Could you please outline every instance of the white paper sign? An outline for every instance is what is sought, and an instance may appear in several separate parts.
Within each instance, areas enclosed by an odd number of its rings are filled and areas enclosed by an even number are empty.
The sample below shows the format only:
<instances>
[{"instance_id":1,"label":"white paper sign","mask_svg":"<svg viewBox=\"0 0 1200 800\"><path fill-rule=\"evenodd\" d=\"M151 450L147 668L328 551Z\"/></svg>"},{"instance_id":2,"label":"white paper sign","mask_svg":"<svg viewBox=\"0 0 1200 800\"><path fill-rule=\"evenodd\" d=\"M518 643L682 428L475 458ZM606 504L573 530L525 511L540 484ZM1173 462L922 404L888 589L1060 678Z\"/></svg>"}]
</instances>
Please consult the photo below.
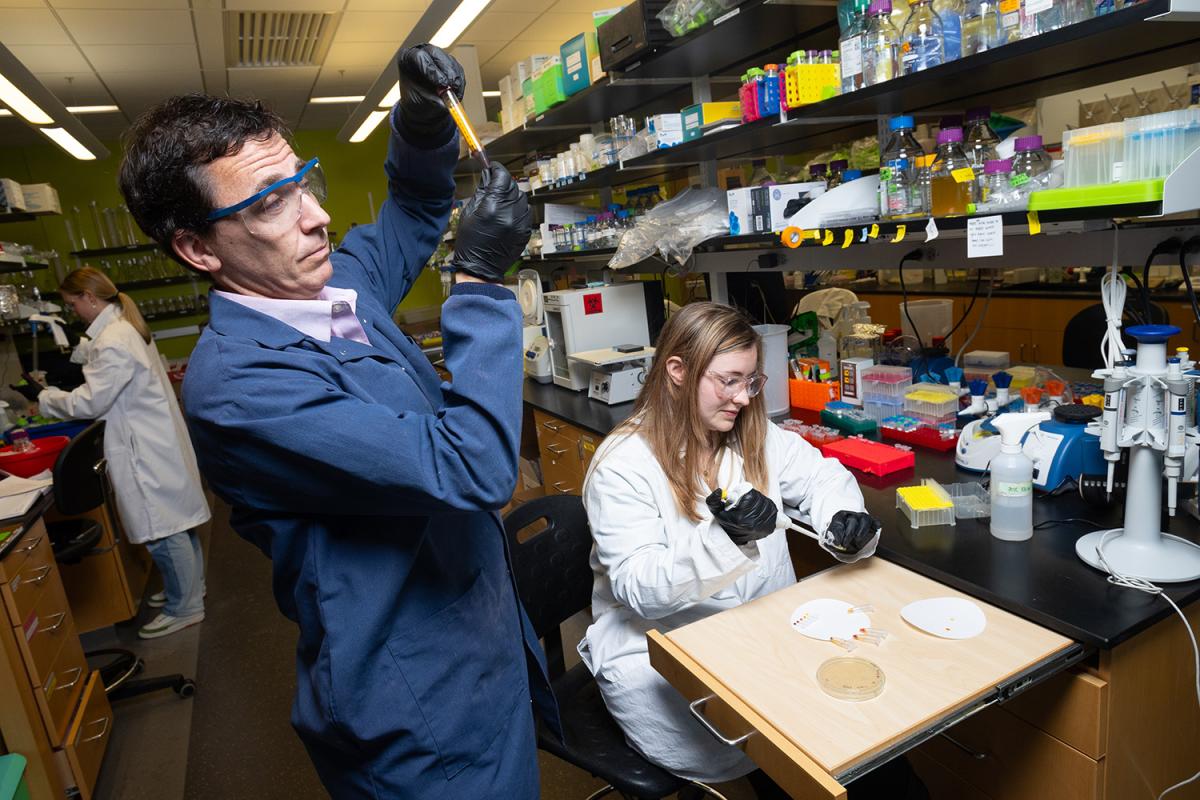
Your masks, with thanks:
<instances>
[{"instance_id":1,"label":"white paper sign","mask_svg":"<svg viewBox=\"0 0 1200 800\"><path fill-rule=\"evenodd\" d=\"M931 217L928 221L925 230L926 237L924 242L929 242L935 240L939 235L939 231L934 218Z\"/></svg>"},{"instance_id":2,"label":"white paper sign","mask_svg":"<svg viewBox=\"0 0 1200 800\"><path fill-rule=\"evenodd\" d=\"M1003 255L1003 221L1000 215L970 218L967 222L967 258L991 257Z\"/></svg>"}]
</instances>

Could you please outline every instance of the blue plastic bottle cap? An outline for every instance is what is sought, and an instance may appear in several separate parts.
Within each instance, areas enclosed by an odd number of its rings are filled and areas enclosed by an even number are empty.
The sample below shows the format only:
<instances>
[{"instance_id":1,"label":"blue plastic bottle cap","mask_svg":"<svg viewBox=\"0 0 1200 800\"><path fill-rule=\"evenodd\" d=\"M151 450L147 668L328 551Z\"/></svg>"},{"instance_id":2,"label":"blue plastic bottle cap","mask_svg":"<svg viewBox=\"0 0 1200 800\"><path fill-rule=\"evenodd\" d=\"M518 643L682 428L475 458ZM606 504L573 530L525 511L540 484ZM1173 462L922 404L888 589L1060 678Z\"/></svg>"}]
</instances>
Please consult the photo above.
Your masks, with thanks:
<instances>
[{"instance_id":1,"label":"blue plastic bottle cap","mask_svg":"<svg viewBox=\"0 0 1200 800\"><path fill-rule=\"evenodd\" d=\"M889 129L894 132L900 129L906 128L910 129L914 127L914 120L913 116L904 115L891 118L889 122Z\"/></svg>"},{"instance_id":2,"label":"blue plastic bottle cap","mask_svg":"<svg viewBox=\"0 0 1200 800\"><path fill-rule=\"evenodd\" d=\"M1139 343L1150 344L1165 343L1170 337L1181 334L1181 328L1171 325L1151 324L1134 326L1125 329L1127 333L1136 339Z\"/></svg>"}]
</instances>

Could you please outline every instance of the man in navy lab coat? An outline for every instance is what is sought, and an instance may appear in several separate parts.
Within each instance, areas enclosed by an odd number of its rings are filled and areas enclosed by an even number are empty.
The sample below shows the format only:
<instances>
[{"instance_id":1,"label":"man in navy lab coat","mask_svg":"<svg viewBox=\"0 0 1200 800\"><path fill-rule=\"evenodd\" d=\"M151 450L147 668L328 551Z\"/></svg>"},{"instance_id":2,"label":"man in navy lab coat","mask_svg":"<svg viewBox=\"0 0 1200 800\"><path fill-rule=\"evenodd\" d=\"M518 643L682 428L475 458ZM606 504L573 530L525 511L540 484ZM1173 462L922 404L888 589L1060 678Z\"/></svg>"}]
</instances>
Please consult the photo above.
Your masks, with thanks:
<instances>
[{"instance_id":1,"label":"man in navy lab coat","mask_svg":"<svg viewBox=\"0 0 1200 800\"><path fill-rule=\"evenodd\" d=\"M291 719L327 788L335 798L536 798L538 786L533 706L558 727L539 645L515 595L498 509L508 501L516 483L522 396L521 315L512 293L498 283L528 241L532 218L524 195L501 166L491 167L463 214L455 251L456 283L440 317L452 384L442 383L419 348L390 319L433 251L451 211L459 136L435 89L448 85L461 97L465 83L460 65L440 49L426 45L403 51L399 59L402 97L390 114L389 195L375 223L351 229L338 252L330 253L321 166L293 152L283 121L257 103L194 95L169 99L140 118L129 135L120 177L122 192L142 228L185 265L214 279L209 322L191 358L183 395L201 470L232 511L232 526L273 560L273 590L281 611L299 625L296 696Z\"/></svg>"}]
</instances>

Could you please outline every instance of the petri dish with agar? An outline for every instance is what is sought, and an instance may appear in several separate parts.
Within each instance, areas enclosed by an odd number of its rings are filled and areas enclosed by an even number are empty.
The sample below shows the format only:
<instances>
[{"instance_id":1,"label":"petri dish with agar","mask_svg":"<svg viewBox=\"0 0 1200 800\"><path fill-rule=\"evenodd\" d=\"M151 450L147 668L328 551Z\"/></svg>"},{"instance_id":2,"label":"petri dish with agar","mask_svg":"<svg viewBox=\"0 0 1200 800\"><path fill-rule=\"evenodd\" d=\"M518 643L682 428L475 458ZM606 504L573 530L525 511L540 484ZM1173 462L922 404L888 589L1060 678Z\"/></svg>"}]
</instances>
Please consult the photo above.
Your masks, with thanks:
<instances>
[{"instance_id":1,"label":"petri dish with agar","mask_svg":"<svg viewBox=\"0 0 1200 800\"><path fill-rule=\"evenodd\" d=\"M882 693L885 682L885 677L881 667L862 657L838 657L827 660L817 670L817 681L822 690L834 698L847 701L858 702L873 699Z\"/></svg>"}]
</instances>

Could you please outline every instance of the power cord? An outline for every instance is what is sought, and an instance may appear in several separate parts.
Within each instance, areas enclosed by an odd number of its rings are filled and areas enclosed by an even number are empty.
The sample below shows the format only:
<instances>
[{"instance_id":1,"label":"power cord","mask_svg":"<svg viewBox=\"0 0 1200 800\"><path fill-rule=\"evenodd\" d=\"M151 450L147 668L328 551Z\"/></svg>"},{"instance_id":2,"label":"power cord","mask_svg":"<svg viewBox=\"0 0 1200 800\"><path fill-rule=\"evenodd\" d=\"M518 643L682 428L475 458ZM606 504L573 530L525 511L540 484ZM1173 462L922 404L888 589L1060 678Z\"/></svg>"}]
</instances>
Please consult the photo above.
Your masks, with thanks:
<instances>
[{"instance_id":1,"label":"power cord","mask_svg":"<svg viewBox=\"0 0 1200 800\"><path fill-rule=\"evenodd\" d=\"M1157 595L1167 602L1183 622L1193 650L1197 701L1200 706L1200 650L1193 629L1179 606L1165 593L1164 589L1145 579L1122 575L1111 566L1104 556L1104 548L1109 538L1115 534L1119 533L1121 529L1115 529L1103 535L1096 549L1099 562L1109 574L1107 580L1114 585L1132 589L1151 595ZM1161 800L1168 794L1200 779L1200 770L1194 775L1167 788L1157 796L1157 800Z\"/></svg>"},{"instance_id":2,"label":"power cord","mask_svg":"<svg viewBox=\"0 0 1200 800\"><path fill-rule=\"evenodd\" d=\"M987 292L981 313L970 335L958 350L955 356L955 365L960 366L963 355L979 333L986 318L993 292L994 285L994 281L989 280Z\"/></svg>"},{"instance_id":3,"label":"power cord","mask_svg":"<svg viewBox=\"0 0 1200 800\"><path fill-rule=\"evenodd\" d=\"M1193 250L1200 251L1200 236L1194 236L1181 247L1179 253L1179 262L1183 279L1197 324L1200 324L1200 303L1198 303L1197 296L1191 280L1189 269L1186 263L1186 257L1188 252Z\"/></svg>"},{"instance_id":4,"label":"power cord","mask_svg":"<svg viewBox=\"0 0 1200 800\"><path fill-rule=\"evenodd\" d=\"M948 342L952 336L966 320L973 309L979 294L982 280L983 270L979 269L977 272L977 276L971 300L960 319L950 330L943 339Z\"/></svg>"},{"instance_id":5,"label":"power cord","mask_svg":"<svg viewBox=\"0 0 1200 800\"><path fill-rule=\"evenodd\" d=\"M1122 359L1123 342L1121 334L1127 287L1115 263L1110 270L1102 277L1100 288L1101 299L1106 319L1106 331L1100 343L1102 361L1108 369L1112 369L1116 363Z\"/></svg>"},{"instance_id":6,"label":"power cord","mask_svg":"<svg viewBox=\"0 0 1200 800\"><path fill-rule=\"evenodd\" d=\"M1033 528L1039 530L1066 524L1085 524L1097 529L1103 528L1107 526L1086 519L1078 518L1067 518L1065 519L1059 519L1045 520L1034 525Z\"/></svg>"},{"instance_id":7,"label":"power cord","mask_svg":"<svg viewBox=\"0 0 1200 800\"><path fill-rule=\"evenodd\" d=\"M1157 244L1151 251L1144 265L1142 276L1141 294L1143 313L1143 324L1150 324L1153 320L1151 313L1151 306L1149 298L1150 276L1151 264L1157 256L1176 252L1180 252L1182 257L1181 241L1176 237L1171 237Z\"/></svg>"},{"instance_id":8,"label":"power cord","mask_svg":"<svg viewBox=\"0 0 1200 800\"><path fill-rule=\"evenodd\" d=\"M920 351L924 353L925 347L921 336L917 327L914 323L909 312L907 289L903 270L905 262L909 260L922 260L925 256L925 251L921 248L917 248L905 254L900 260L897 268L899 273L899 277L902 294L902 299L904 315L913 331L914 335L917 339Z\"/></svg>"}]
</instances>

